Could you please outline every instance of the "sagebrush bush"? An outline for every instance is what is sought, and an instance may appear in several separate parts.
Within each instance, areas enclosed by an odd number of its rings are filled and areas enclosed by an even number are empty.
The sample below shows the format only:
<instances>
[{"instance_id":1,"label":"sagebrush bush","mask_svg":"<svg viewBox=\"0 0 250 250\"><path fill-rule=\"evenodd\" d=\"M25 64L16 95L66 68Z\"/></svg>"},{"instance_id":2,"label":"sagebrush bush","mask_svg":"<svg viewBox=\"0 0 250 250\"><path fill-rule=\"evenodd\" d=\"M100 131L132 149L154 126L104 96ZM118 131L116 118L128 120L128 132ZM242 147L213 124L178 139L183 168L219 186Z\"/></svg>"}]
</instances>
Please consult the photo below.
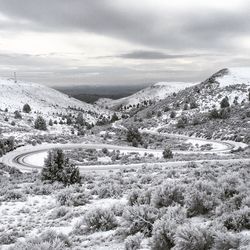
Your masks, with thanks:
<instances>
[{"instance_id":1,"label":"sagebrush bush","mask_svg":"<svg viewBox=\"0 0 250 250\"><path fill-rule=\"evenodd\" d=\"M116 227L117 226L117 222L116 218L114 214L111 210L107 209L96 208L87 212L86 213L84 216L83 221L89 231L107 231L112 229Z\"/></svg>"},{"instance_id":2,"label":"sagebrush bush","mask_svg":"<svg viewBox=\"0 0 250 250\"><path fill-rule=\"evenodd\" d=\"M153 228L151 242L151 249L154 250L170 250L174 245L174 236L177 224L172 220L167 221L167 220L162 219L155 221Z\"/></svg>"},{"instance_id":3,"label":"sagebrush bush","mask_svg":"<svg viewBox=\"0 0 250 250\"><path fill-rule=\"evenodd\" d=\"M129 236L126 238L124 246L125 250L135 250L140 249L141 245L141 243L143 236L141 233L137 233L137 234Z\"/></svg>"},{"instance_id":4,"label":"sagebrush bush","mask_svg":"<svg viewBox=\"0 0 250 250\"><path fill-rule=\"evenodd\" d=\"M5 194L3 198L3 201L24 201L28 198L19 190L8 190Z\"/></svg>"},{"instance_id":5,"label":"sagebrush bush","mask_svg":"<svg viewBox=\"0 0 250 250\"><path fill-rule=\"evenodd\" d=\"M216 190L214 187L214 185L208 182L198 182L194 185L191 185L188 190L185 197L185 204L187 208L189 216L193 216L206 214L215 208L217 204L217 199Z\"/></svg>"},{"instance_id":6,"label":"sagebrush bush","mask_svg":"<svg viewBox=\"0 0 250 250\"><path fill-rule=\"evenodd\" d=\"M67 215L69 212L70 211L68 207L62 206L60 207L58 207L54 209L51 213L49 217L51 219L56 219L61 218Z\"/></svg>"},{"instance_id":7,"label":"sagebrush bush","mask_svg":"<svg viewBox=\"0 0 250 250\"><path fill-rule=\"evenodd\" d=\"M59 233L59 234L52 230L48 230L46 231L40 235L33 238L28 239L24 242L19 241L13 246L8 249L10 250L63 250L68 249L71 245L71 244L67 236L61 233Z\"/></svg>"},{"instance_id":8,"label":"sagebrush bush","mask_svg":"<svg viewBox=\"0 0 250 250\"><path fill-rule=\"evenodd\" d=\"M248 208L246 207L228 214L222 215L220 219L225 227L229 230L238 231L245 230L243 229L249 230L250 228L250 208Z\"/></svg>"},{"instance_id":9,"label":"sagebrush bush","mask_svg":"<svg viewBox=\"0 0 250 250\"><path fill-rule=\"evenodd\" d=\"M184 196L185 188L180 183L173 181L168 181L168 182L155 189L155 191L153 191L152 196L151 204L157 208L166 207L170 206L176 203L178 203L182 205L184 202Z\"/></svg>"},{"instance_id":10,"label":"sagebrush bush","mask_svg":"<svg viewBox=\"0 0 250 250\"><path fill-rule=\"evenodd\" d=\"M1 232L0 235L0 245L6 245L11 244L16 242L17 238L17 234L14 232Z\"/></svg>"},{"instance_id":11,"label":"sagebrush bush","mask_svg":"<svg viewBox=\"0 0 250 250\"><path fill-rule=\"evenodd\" d=\"M128 196L128 205L133 206L133 205L137 205L150 204L151 202L152 189L148 190L135 189L131 191L131 192Z\"/></svg>"},{"instance_id":12,"label":"sagebrush bush","mask_svg":"<svg viewBox=\"0 0 250 250\"><path fill-rule=\"evenodd\" d=\"M218 232L215 237L214 240L213 250L226 250L235 249L239 249L240 245L241 238L239 235L231 233L226 233Z\"/></svg>"},{"instance_id":13,"label":"sagebrush bush","mask_svg":"<svg viewBox=\"0 0 250 250\"><path fill-rule=\"evenodd\" d=\"M99 186L95 188L95 191L99 197L100 198L102 199L107 198L117 198L121 197L123 193L123 188L122 190L121 185L119 185L113 182L114 181L108 181L110 182L105 182L100 184Z\"/></svg>"},{"instance_id":14,"label":"sagebrush bush","mask_svg":"<svg viewBox=\"0 0 250 250\"><path fill-rule=\"evenodd\" d=\"M140 232L147 236L150 236L152 232L153 224L158 218L159 217L158 210L155 208L151 206L147 205L136 205L132 207L130 207L130 206L125 209L122 215L122 226L124 230L124 233L128 235L133 235L139 232Z\"/></svg>"},{"instance_id":15,"label":"sagebrush bush","mask_svg":"<svg viewBox=\"0 0 250 250\"><path fill-rule=\"evenodd\" d=\"M59 205L64 206L82 206L88 203L89 203L90 197L88 194L82 192L80 193L72 193L75 191L70 188L67 188L61 191L56 195L56 199L59 204Z\"/></svg>"},{"instance_id":16,"label":"sagebrush bush","mask_svg":"<svg viewBox=\"0 0 250 250\"><path fill-rule=\"evenodd\" d=\"M172 207L168 207L163 217L155 222L153 226L153 229L151 241L151 249L154 250L166 250L171 249L174 245L174 237L177 227L184 222L187 217L185 208L184 208L179 205Z\"/></svg>"},{"instance_id":17,"label":"sagebrush bush","mask_svg":"<svg viewBox=\"0 0 250 250\"><path fill-rule=\"evenodd\" d=\"M207 228L204 228L196 226L190 224L186 224L178 228L175 235L174 240L175 247L172 249L177 250L209 250L212 248L214 239L213 233Z\"/></svg>"}]
</instances>

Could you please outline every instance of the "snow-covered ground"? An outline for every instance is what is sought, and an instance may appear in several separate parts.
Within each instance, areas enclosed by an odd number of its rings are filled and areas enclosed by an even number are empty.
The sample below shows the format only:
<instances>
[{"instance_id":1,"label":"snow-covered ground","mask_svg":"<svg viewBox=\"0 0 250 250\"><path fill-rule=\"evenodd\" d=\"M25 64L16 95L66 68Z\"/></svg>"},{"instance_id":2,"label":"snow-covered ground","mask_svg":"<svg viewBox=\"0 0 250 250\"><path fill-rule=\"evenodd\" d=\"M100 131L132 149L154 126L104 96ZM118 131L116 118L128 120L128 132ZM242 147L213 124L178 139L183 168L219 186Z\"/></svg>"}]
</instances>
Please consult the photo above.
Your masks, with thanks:
<instances>
[{"instance_id":1,"label":"snow-covered ground","mask_svg":"<svg viewBox=\"0 0 250 250\"><path fill-rule=\"evenodd\" d=\"M0 78L0 101L0 108L3 110L7 109L12 112L16 110L22 110L24 104L29 104L33 112L35 112L43 114L64 113L69 107L85 111L89 111L93 112L97 114L110 114L111 112L100 107L91 105L78 100L68 96L56 90L43 85L27 82L19 81L15 82L14 80L10 79L4 79ZM94 117L89 114L85 113L85 118L88 120L93 121Z\"/></svg>"},{"instance_id":2,"label":"snow-covered ground","mask_svg":"<svg viewBox=\"0 0 250 250\"><path fill-rule=\"evenodd\" d=\"M250 85L250 68L248 67L231 67L233 68L228 68L228 73L216 79L220 83L220 87L231 86L229 85L238 84L243 84Z\"/></svg>"},{"instance_id":3,"label":"snow-covered ground","mask_svg":"<svg viewBox=\"0 0 250 250\"><path fill-rule=\"evenodd\" d=\"M113 107L121 105L127 106L132 105L137 105L138 103L142 103L145 101L150 101L155 102L163 99L170 95L183 89L190 86L194 85L196 83L178 82L159 82L151 86L141 90L130 96L122 98L117 100L103 99L98 100L96 103L101 106L104 105L109 107Z\"/></svg>"}]
</instances>

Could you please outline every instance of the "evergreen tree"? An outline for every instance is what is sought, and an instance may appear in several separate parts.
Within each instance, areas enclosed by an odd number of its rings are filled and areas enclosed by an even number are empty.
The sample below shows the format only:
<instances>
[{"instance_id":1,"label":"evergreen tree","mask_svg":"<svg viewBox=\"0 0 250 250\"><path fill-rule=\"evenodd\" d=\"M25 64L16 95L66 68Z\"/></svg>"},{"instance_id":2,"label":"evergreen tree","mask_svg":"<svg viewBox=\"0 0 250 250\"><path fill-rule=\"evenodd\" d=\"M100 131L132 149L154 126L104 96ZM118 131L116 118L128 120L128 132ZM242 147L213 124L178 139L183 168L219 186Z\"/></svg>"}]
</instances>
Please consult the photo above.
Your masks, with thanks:
<instances>
[{"instance_id":1,"label":"evergreen tree","mask_svg":"<svg viewBox=\"0 0 250 250\"><path fill-rule=\"evenodd\" d=\"M43 131L47 130L46 122L42 116L38 116L35 121L35 125L34 123L35 129L41 130L45 130Z\"/></svg>"},{"instance_id":2,"label":"evergreen tree","mask_svg":"<svg viewBox=\"0 0 250 250\"><path fill-rule=\"evenodd\" d=\"M25 104L23 107L23 112L28 113L32 112L31 111L31 109L29 105L29 104Z\"/></svg>"},{"instance_id":3,"label":"evergreen tree","mask_svg":"<svg viewBox=\"0 0 250 250\"><path fill-rule=\"evenodd\" d=\"M53 122L51 118L49 121L49 126L53 126Z\"/></svg>"},{"instance_id":4,"label":"evergreen tree","mask_svg":"<svg viewBox=\"0 0 250 250\"><path fill-rule=\"evenodd\" d=\"M174 111L173 110L170 114L170 118L175 118L176 116L176 112Z\"/></svg>"},{"instance_id":5,"label":"evergreen tree","mask_svg":"<svg viewBox=\"0 0 250 250\"><path fill-rule=\"evenodd\" d=\"M83 118L83 114L81 113L82 112L78 113L76 120L76 124L81 125L79 126L83 126L85 122Z\"/></svg>"},{"instance_id":6,"label":"evergreen tree","mask_svg":"<svg viewBox=\"0 0 250 250\"><path fill-rule=\"evenodd\" d=\"M45 158L45 163L41 173L41 179L44 181L54 182L56 181L61 182L65 185L68 185L76 183L80 183L80 174L79 170L74 164L70 162L68 158L66 157L61 149L55 149L50 151L46 159Z\"/></svg>"},{"instance_id":7,"label":"evergreen tree","mask_svg":"<svg viewBox=\"0 0 250 250\"><path fill-rule=\"evenodd\" d=\"M185 103L183 109L184 110L188 110L188 105L189 104Z\"/></svg>"},{"instance_id":8,"label":"evergreen tree","mask_svg":"<svg viewBox=\"0 0 250 250\"><path fill-rule=\"evenodd\" d=\"M115 121L119 120L119 119L116 113L115 113L112 115L111 122L115 122Z\"/></svg>"},{"instance_id":9,"label":"evergreen tree","mask_svg":"<svg viewBox=\"0 0 250 250\"><path fill-rule=\"evenodd\" d=\"M141 134L138 129L139 128L131 127L130 127L127 132L127 141L129 142L133 142L134 145L135 143L135 141L140 142L141 142L142 138L141 139Z\"/></svg>"},{"instance_id":10,"label":"evergreen tree","mask_svg":"<svg viewBox=\"0 0 250 250\"><path fill-rule=\"evenodd\" d=\"M16 110L14 113L14 118L17 119L22 119L22 116L19 111Z\"/></svg>"},{"instance_id":11,"label":"evergreen tree","mask_svg":"<svg viewBox=\"0 0 250 250\"><path fill-rule=\"evenodd\" d=\"M209 118L212 119L216 119L220 118L220 115L216 108L215 108L211 110L209 114Z\"/></svg>"},{"instance_id":12,"label":"evergreen tree","mask_svg":"<svg viewBox=\"0 0 250 250\"><path fill-rule=\"evenodd\" d=\"M197 103L194 101L193 100L190 104L190 109L194 109L198 107Z\"/></svg>"},{"instance_id":13,"label":"evergreen tree","mask_svg":"<svg viewBox=\"0 0 250 250\"><path fill-rule=\"evenodd\" d=\"M68 116L66 121L67 125L71 125L72 123L72 121L70 117Z\"/></svg>"},{"instance_id":14,"label":"evergreen tree","mask_svg":"<svg viewBox=\"0 0 250 250\"><path fill-rule=\"evenodd\" d=\"M173 158L173 154L171 149L169 147L165 147L164 151L163 152L163 157L164 159L168 159Z\"/></svg>"},{"instance_id":15,"label":"evergreen tree","mask_svg":"<svg viewBox=\"0 0 250 250\"><path fill-rule=\"evenodd\" d=\"M179 119L176 125L177 128L185 128L185 122L182 118L180 119Z\"/></svg>"},{"instance_id":16,"label":"evergreen tree","mask_svg":"<svg viewBox=\"0 0 250 250\"><path fill-rule=\"evenodd\" d=\"M221 104L220 102L221 108L225 108L230 106L229 102L228 97L224 97L221 102Z\"/></svg>"}]
</instances>

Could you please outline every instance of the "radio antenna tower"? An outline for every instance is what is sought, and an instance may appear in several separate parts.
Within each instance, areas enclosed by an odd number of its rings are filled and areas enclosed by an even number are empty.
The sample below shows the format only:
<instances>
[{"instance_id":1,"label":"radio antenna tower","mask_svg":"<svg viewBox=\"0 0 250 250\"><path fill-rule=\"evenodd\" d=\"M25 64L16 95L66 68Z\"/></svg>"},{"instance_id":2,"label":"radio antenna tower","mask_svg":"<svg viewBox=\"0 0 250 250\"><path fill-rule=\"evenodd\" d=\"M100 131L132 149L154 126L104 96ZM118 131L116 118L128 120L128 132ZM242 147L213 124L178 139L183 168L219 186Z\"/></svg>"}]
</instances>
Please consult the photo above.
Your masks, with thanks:
<instances>
[{"instance_id":1,"label":"radio antenna tower","mask_svg":"<svg viewBox=\"0 0 250 250\"><path fill-rule=\"evenodd\" d=\"M16 71L15 73L14 71L14 82L17 83Z\"/></svg>"}]
</instances>

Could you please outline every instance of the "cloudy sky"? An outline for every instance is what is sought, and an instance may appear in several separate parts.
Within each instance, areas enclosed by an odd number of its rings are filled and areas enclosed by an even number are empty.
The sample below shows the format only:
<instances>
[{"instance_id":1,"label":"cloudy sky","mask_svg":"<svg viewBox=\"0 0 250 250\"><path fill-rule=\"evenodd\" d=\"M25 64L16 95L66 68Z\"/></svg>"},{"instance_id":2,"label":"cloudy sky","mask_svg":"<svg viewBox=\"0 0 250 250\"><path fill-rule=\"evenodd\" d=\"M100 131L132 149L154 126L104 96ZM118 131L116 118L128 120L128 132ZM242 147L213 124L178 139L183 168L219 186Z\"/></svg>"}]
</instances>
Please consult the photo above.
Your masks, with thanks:
<instances>
[{"instance_id":1,"label":"cloudy sky","mask_svg":"<svg viewBox=\"0 0 250 250\"><path fill-rule=\"evenodd\" d=\"M9 77L16 70L18 78L51 85L92 84L132 84L153 83L159 81L195 81L202 80L214 72L222 68L237 66L250 66L250 1L246 0L135 0L0 0L0 76Z\"/></svg>"}]
</instances>

